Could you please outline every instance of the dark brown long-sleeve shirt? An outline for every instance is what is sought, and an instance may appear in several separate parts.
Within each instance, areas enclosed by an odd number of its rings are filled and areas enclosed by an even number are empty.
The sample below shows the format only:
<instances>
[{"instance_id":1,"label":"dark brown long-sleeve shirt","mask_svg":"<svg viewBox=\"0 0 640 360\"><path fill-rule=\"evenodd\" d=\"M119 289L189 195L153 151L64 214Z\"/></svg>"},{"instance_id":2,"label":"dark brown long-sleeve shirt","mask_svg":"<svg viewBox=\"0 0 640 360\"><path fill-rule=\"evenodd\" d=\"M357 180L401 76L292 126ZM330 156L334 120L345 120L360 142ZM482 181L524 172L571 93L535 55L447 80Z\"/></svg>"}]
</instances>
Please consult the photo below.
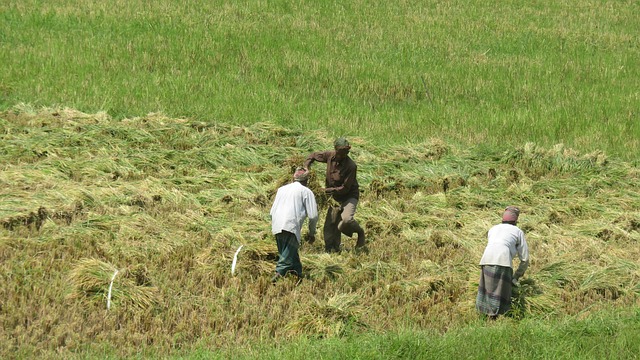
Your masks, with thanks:
<instances>
[{"instance_id":1,"label":"dark brown long-sleeve shirt","mask_svg":"<svg viewBox=\"0 0 640 360\"><path fill-rule=\"evenodd\" d=\"M339 202L345 201L349 198L354 198L359 199L359 185L356 178L357 166L355 162L348 156L338 162L335 157L336 151L321 151L310 154L305 161L304 165L307 170L314 161L322 162L327 164L325 185L327 189L333 189L332 195L335 200Z\"/></svg>"}]
</instances>

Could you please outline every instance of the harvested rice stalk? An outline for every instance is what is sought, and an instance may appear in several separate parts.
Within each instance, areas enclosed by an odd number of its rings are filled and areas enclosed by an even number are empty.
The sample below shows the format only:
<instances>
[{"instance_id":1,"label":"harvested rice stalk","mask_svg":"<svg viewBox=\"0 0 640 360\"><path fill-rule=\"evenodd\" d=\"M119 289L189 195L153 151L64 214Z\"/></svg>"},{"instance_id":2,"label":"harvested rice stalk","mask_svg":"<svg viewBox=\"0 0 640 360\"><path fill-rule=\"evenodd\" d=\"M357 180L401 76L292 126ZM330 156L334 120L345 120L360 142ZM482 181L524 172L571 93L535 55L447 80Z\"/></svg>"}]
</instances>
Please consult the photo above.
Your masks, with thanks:
<instances>
[{"instance_id":1,"label":"harvested rice stalk","mask_svg":"<svg viewBox=\"0 0 640 360\"><path fill-rule=\"evenodd\" d=\"M285 327L286 332L293 336L303 333L312 334L324 337L342 336L348 326L352 326L361 327L366 326L360 319L363 312L357 300L361 295L353 294L336 294L325 301L317 300L308 307L304 308L303 313L295 316L293 321L289 322Z\"/></svg>"},{"instance_id":2,"label":"harvested rice stalk","mask_svg":"<svg viewBox=\"0 0 640 360\"><path fill-rule=\"evenodd\" d=\"M111 298L113 304L129 305L139 308L147 308L158 303L158 293L157 288L150 286L148 277L142 272L140 267L131 267L121 272L121 276L114 278L113 275L117 270L115 266L97 259L90 258L79 260L69 274L68 278L71 290L66 298L91 303L106 302L110 286L113 279Z\"/></svg>"},{"instance_id":3,"label":"harvested rice stalk","mask_svg":"<svg viewBox=\"0 0 640 360\"><path fill-rule=\"evenodd\" d=\"M196 258L197 263L204 267L211 266L216 267L221 263L225 264L231 262L231 257L226 250L224 245L218 242L214 242L212 245L206 248L197 255Z\"/></svg>"},{"instance_id":4,"label":"harvested rice stalk","mask_svg":"<svg viewBox=\"0 0 640 360\"><path fill-rule=\"evenodd\" d=\"M396 263L391 263L380 261L376 261L374 262L369 262L362 264L356 272L365 275L373 280L377 280L396 275L402 275L406 274L406 268L402 264Z\"/></svg>"},{"instance_id":5,"label":"harvested rice stalk","mask_svg":"<svg viewBox=\"0 0 640 360\"><path fill-rule=\"evenodd\" d=\"M301 256L301 261L304 267L308 269L308 273L310 277L318 280L327 279L333 280L343 275L344 270L336 256L334 256L327 254L312 254Z\"/></svg>"},{"instance_id":6,"label":"harvested rice stalk","mask_svg":"<svg viewBox=\"0 0 640 360\"><path fill-rule=\"evenodd\" d=\"M250 242L245 245L242 250L242 254L250 259L255 260L277 259L278 255L278 251L275 242L271 241L253 241L255 242Z\"/></svg>"}]
</instances>

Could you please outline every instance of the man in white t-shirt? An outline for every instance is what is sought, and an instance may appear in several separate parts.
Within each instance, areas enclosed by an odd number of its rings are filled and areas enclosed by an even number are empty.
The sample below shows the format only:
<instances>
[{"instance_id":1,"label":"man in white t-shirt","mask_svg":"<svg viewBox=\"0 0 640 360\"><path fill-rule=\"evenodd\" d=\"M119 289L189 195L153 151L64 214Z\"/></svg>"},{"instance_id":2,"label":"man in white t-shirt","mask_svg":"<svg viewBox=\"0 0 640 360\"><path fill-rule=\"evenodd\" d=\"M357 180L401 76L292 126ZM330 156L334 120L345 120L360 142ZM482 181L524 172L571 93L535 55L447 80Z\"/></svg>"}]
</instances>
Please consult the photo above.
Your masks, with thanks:
<instances>
[{"instance_id":1,"label":"man in white t-shirt","mask_svg":"<svg viewBox=\"0 0 640 360\"><path fill-rule=\"evenodd\" d=\"M481 274L476 302L476 307L478 311L493 318L508 311L511 307L512 286L517 286L519 278L524 274L529 264L529 256L528 247L524 233L517 225L520 212L519 208L509 205L505 210L502 217L502 223L494 226L488 231L488 241L480 262ZM516 254L520 260L519 266L514 274L512 262Z\"/></svg>"},{"instance_id":2,"label":"man in white t-shirt","mask_svg":"<svg viewBox=\"0 0 640 360\"><path fill-rule=\"evenodd\" d=\"M272 232L275 236L278 248L279 258L272 281L276 281L291 271L301 279L302 275L302 266L298 252L301 242L301 234L304 221L309 218L307 240L312 243L315 239L316 227L318 219L317 204L313 192L306 187L310 172L303 168L297 168L293 177L294 181L279 188L270 212L272 223Z\"/></svg>"}]
</instances>

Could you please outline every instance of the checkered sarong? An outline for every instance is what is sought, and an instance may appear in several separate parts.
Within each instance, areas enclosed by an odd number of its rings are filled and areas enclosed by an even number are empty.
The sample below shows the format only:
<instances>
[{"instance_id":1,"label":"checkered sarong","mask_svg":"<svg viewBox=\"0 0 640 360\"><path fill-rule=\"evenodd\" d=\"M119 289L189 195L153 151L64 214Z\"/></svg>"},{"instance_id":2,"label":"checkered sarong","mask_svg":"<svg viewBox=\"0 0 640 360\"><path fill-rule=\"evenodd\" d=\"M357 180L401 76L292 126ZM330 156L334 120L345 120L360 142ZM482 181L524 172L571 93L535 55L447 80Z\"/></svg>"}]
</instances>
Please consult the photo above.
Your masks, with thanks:
<instances>
[{"instance_id":1,"label":"checkered sarong","mask_svg":"<svg viewBox=\"0 0 640 360\"><path fill-rule=\"evenodd\" d=\"M482 268L477 297L476 302L476 309L480 312L489 316L494 316L506 313L511 307L512 282L513 268L495 265L483 265Z\"/></svg>"}]
</instances>

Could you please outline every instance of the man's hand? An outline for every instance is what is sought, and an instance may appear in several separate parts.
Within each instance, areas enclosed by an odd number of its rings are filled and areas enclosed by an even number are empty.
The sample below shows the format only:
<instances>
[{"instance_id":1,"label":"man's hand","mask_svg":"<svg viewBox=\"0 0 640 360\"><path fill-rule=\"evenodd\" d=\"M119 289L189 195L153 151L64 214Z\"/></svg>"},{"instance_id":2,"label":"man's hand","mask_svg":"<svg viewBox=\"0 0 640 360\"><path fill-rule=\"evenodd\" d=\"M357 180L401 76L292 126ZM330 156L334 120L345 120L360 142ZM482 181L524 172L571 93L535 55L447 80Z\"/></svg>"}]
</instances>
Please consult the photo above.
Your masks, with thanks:
<instances>
[{"instance_id":1,"label":"man's hand","mask_svg":"<svg viewBox=\"0 0 640 360\"><path fill-rule=\"evenodd\" d=\"M315 235L310 234L306 234L305 237L306 242L310 244L313 244L315 241Z\"/></svg>"},{"instance_id":2,"label":"man's hand","mask_svg":"<svg viewBox=\"0 0 640 360\"><path fill-rule=\"evenodd\" d=\"M335 192L335 188L326 188L325 187L324 192L329 195L334 193Z\"/></svg>"},{"instance_id":3,"label":"man's hand","mask_svg":"<svg viewBox=\"0 0 640 360\"><path fill-rule=\"evenodd\" d=\"M519 287L520 285L520 284L517 278L513 277L515 278L512 278L512 285L516 287Z\"/></svg>"}]
</instances>

